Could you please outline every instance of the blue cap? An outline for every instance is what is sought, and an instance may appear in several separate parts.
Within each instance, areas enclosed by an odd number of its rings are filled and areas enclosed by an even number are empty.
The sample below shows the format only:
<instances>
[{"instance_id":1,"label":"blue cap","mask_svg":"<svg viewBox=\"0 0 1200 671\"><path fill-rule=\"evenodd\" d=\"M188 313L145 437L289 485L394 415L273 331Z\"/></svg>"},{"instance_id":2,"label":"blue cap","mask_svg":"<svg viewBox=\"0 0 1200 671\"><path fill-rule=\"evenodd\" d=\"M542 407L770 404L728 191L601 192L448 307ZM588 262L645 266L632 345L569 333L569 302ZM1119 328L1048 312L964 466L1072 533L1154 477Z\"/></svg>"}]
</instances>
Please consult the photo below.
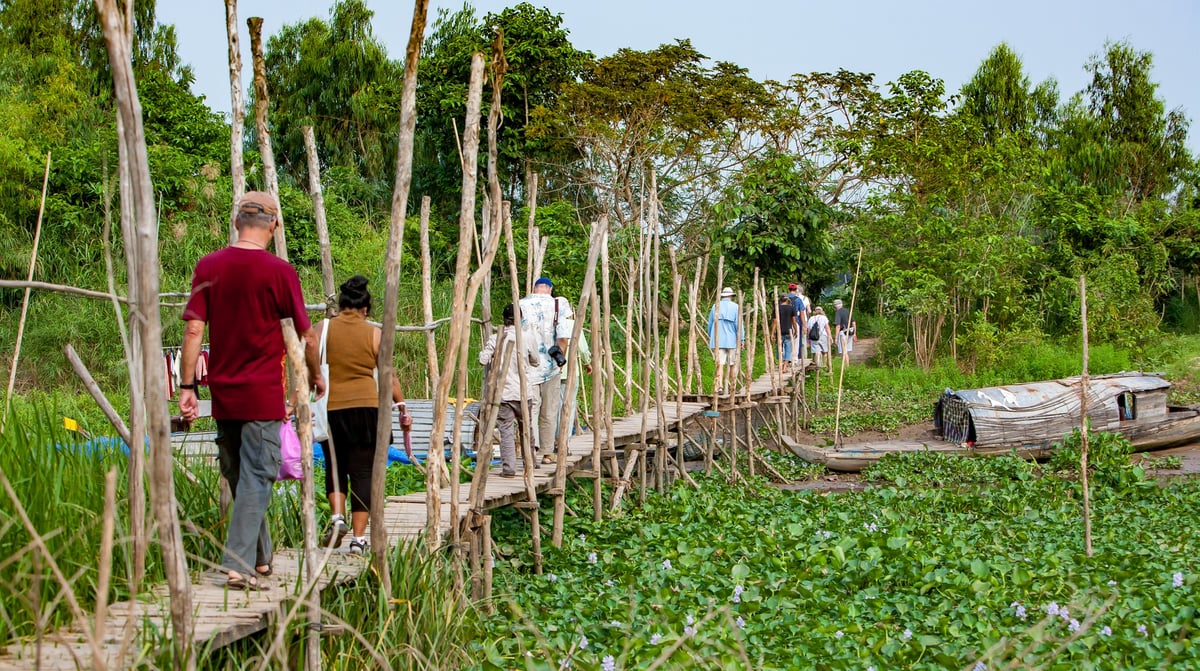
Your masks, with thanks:
<instances>
[{"instance_id":1,"label":"blue cap","mask_svg":"<svg viewBox=\"0 0 1200 671\"><path fill-rule=\"evenodd\" d=\"M536 280L535 285L536 286L544 285L548 286L553 287L553 282L547 277L543 276Z\"/></svg>"}]
</instances>

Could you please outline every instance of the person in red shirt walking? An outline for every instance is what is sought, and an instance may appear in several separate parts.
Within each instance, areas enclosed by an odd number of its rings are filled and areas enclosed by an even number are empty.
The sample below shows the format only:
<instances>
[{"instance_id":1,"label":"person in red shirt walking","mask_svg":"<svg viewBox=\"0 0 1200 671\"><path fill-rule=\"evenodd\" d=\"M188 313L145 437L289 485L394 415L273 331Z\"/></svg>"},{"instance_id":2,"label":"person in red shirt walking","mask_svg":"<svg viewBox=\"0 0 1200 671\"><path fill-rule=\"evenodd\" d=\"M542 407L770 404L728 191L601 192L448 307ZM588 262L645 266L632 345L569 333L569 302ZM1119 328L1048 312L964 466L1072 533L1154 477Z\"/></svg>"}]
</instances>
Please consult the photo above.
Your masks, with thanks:
<instances>
[{"instance_id":1,"label":"person in red shirt walking","mask_svg":"<svg viewBox=\"0 0 1200 671\"><path fill-rule=\"evenodd\" d=\"M238 241L199 260L194 272L192 292L181 318L186 322L181 359L180 407L185 420L192 421L199 415L195 387L196 366L207 323L211 358L208 376L213 399L212 414L216 421L220 471L228 482L234 497L222 563L229 589L252 590L267 589L260 579L272 573L273 547L265 517L281 462L280 428L286 417L284 384L286 356L281 320L289 317L306 344L306 363L311 386L319 397L324 394L325 382L320 374L316 336L308 319L296 270L266 250L280 221L278 201L266 192L251 191L241 199L236 219Z\"/></svg>"}]
</instances>

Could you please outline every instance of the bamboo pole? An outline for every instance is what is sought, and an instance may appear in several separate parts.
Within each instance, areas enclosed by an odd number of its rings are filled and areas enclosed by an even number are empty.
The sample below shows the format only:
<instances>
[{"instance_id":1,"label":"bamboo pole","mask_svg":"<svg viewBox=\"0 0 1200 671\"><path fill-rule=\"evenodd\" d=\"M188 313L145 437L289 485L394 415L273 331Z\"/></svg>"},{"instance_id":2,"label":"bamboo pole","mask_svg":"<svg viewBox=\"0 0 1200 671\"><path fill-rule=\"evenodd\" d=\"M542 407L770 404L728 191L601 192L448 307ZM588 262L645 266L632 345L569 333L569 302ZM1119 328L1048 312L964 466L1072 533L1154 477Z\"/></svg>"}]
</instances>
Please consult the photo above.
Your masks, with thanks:
<instances>
[{"instance_id":1,"label":"bamboo pole","mask_svg":"<svg viewBox=\"0 0 1200 671\"><path fill-rule=\"evenodd\" d=\"M492 554L491 515L487 514L483 516L480 528L480 544L482 548L483 560L483 608L486 613L490 613L494 610L491 602L492 596L494 555Z\"/></svg>"},{"instance_id":2,"label":"bamboo pole","mask_svg":"<svg viewBox=\"0 0 1200 671\"><path fill-rule=\"evenodd\" d=\"M378 408L391 408L392 381L394 373L395 328L399 288L399 283L409 191L411 183L416 115L416 96L417 72L427 15L428 0L416 0L404 60L397 152L397 166L392 197L388 244L385 264L386 284L381 338L376 365L378 376ZM389 548L383 506L372 506L370 525L373 563L381 578L381 586L385 595L390 595L392 584L387 553ZM384 501L391 413L381 410L377 422L375 452L371 488L373 501ZM429 449L429 460L435 468L426 467L427 478L440 475L440 454L440 448ZM440 517L435 509L431 525L437 528ZM439 434L431 434L431 447Z\"/></svg>"},{"instance_id":3,"label":"bamboo pole","mask_svg":"<svg viewBox=\"0 0 1200 671\"><path fill-rule=\"evenodd\" d=\"M108 596L113 558L114 531L116 512L116 492L117 470L114 466L106 473L105 486L105 504L102 525L101 543L95 597L93 634L97 640L106 640L106 623L108 611ZM101 660L93 659L93 669L102 669L106 666Z\"/></svg>"},{"instance_id":4,"label":"bamboo pole","mask_svg":"<svg viewBox=\"0 0 1200 671\"><path fill-rule=\"evenodd\" d=\"M594 411L594 419L590 422L593 440L591 462L593 473L593 520L597 522L602 520L603 513L601 468L602 440L601 418L607 414L605 407L605 388L606 382L604 361L605 361L604 341L601 329L605 323L598 292L593 292L591 299L591 317L590 330L594 353L594 374L591 382L592 404Z\"/></svg>"},{"instance_id":5,"label":"bamboo pole","mask_svg":"<svg viewBox=\"0 0 1200 671\"><path fill-rule=\"evenodd\" d=\"M607 216L601 215L600 219L593 224L589 243L589 248L579 308L582 313L574 321L570 342L575 343L579 342L591 295L595 290L596 267L599 259L601 242L607 234ZM567 458L569 454L569 430L564 430L559 432L555 451L557 455L553 489L555 492L552 531L552 542L555 547L561 547L565 506L565 493ZM575 389L578 381L580 364L578 347L570 347L568 354L566 389ZM564 427L568 425L577 401L574 394L569 400L565 399L559 415L559 426Z\"/></svg>"},{"instance_id":6,"label":"bamboo pole","mask_svg":"<svg viewBox=\"0 0 1200 671\"><path fill-rule=\"evenodd\" d=\"M334 272L330 247L330 242L320 178L320 168L314 134L312 126L304 125L302 130L306 151L309 193L313 203L314 218L320 250L320 260L323 292L326 303L326 316L332 318L337 314Z\"/></svg>"},{"instance_id":7,"label":"bamboo pole","mask_svg":"<svg viewBox=\"0 0 1200 671\"><path fill-rule=\"evenodd\" d=\"M1093 557L1093 552L1088 464L1089 452L1089 441L1088 400L1090 388L1089 370L1089 350L1088 317L1086 295L1086 276L1080 275L1080 284L1082 341L1082 367L1080 396L1081 406L1081 448L1080 463L1083 500L1083 519L1086 557Z\"/></svg>"},{"instance_id":8,"label":"bamboo pole","mask_svg":"<svg viewBox=\"0 0 1200 671\"><path fill-rule=\"evenodd\" d=\"M247 22L251 39L251 52L254 72L253 81L255 93L255 116L256 132L267 192L280 202L277 170L272 145L268 118L269 96L267 85L261 30L263 21L262 17L250 17ZM277 215L279 223L275 230L273 239L277 256L287 262L288 258L284 228L282 209Z\"/></svg>"},{"instance_id":9,"label":"bamboo pole","mask_svg":"<svg viewBox=\"0 0 1200 671\"><path fill-rule=\"evenodd\" d=\"M523 330L520 326L520 287L513 235L511 217L506 217L503 224L511 283L510 292L517 328L514 329L516 350L523 359L518 369L521 391L520 449L523 463L523 480L531 525L531 539L535 574L542 575L541 535L537 494L534 480L534 471L537 467L535 454L532 449L530 420L529 385L526 363L524 359L524 337Z\"/></svg>"},{"instance_id":10,"label":"bamboo pole","mask_svg":"<svg viewBox=\"0 0 1200 671\"><path fill-rule=\"evenodd\" d=\"M526 279L524 288L527 293L531 292L540 271L537 249L538 236L537 227L535 226L539 177L538 173L534 171L529 171L527 180L528 186L528 196L527 201L528 213L527 236Z\"/></svg>"},{"instance_id":11,"label":"bamboo pole","mask_svg":"<svg viewBox=\"0 0 1200 671\"><path fill-rule=\"evenodd\" d=\"M483 55L476 53L472 58L464 135L464 171L459 220L459 246L453 288L451 328L435 398L434 416L431 434L436 441L444 433L446 405L464 338L469 338L469 319L478 285L470 274L471 237L475 224L475 189L478 160L479 128L483 80ZM444 457L440 449L431 449L426 467L427 509L426 543L432 551L441 545L440 522L440 500L441 476L444 469ZM490 259L480 265L475 277L490 270ZM494 244L488 244L488 248L494 251Z\"/></svg>"},{"instance_id":12,"label":"bamboo pole","mask_svg":"<svg viewBox=\"0 0 1200 671\"><path fill-rule=\"evenodd\" d=\"M431 255L429 235L431 200L429 196L423 196L421 201L420 218L420 241L423 318L426 324L433 323ZM425 339L427 359L428 383L429 388L436 388L439 374L437 362L438 358L436 343L436 334L430 329L425 331Z\"/></svg>"},{"instance_id":13,"label":"bamboo pole","mask_svg":"<svg viewBox=\"0 0 1200 671\"><path fill-rule=\"evenodd\" d=\"M31 291L30 287L26 286L23 296L20 318L17 333L15 346L5 398L4 414L0 419L0 431L4 428L7 423L19 360ZM51 159L51 152L47 151L43 182L28 272L28 282L32 282L36 266L44 213Z\"/></svg>"},{"instance_id":14,"label":"bamboo pole","mask_svg":"<svg viewBox=\"0 0 1200 671\"><path fill-rule=\"evenodd\" d=\"M840 427L840 414L845 370L849 362L849 355L847 349L843 349L841 367L839 373L837 399L835 413L834 442L835 449L840 449L841 444ZM860 247L856 267L855 277L852 289L851 302L848 319L850 324L853 324L854 311L859 274L861 269L862 247ZM837 343L831 342L829 355L832 362L832 349Z\"/></svg>"},{"instance_id":15,"label":"bamboo pole","mask_svg":"<svg viewBox=\"0 0 1200 671\"><path fill-rule=\"evenodd\" d=\"M85 388L92 397L119 435L130 448L130 452L134 452L128 427L108 400L72 345L68 343L64 348L64 353L76 374L83 383Z\"/></svg>"},{"instance_id":16,"label":"bamboo pole","mask_svg":"<svg viewBox=\"0 0 1200 671\"><path fill-rule=\"evenodd\" d=\"M137 362L139 324L131 319L127 329L126 317L116 293L116 282L111 243L111 193L106 168L103 184L104 202L103 242L107 288L123 350L126 354L126 366L129 382L130 417L128 445L142 444L144 440L145 411ZM130 589L131 611L126 625L125 640L121 652L132 642L134 631L132 624L137 612L137 597L144 574L147 546L145 460L144 452L131 450L127 478L130 538L133 561ZM127 163L119 162L118 171L126 186L119 186L123 201L120 206L122 221L132 220ZM136 247L129 242L132 238L131 227L122 226L122 233L126 243L126 254L136 255ZM119 152L123 155L125 145L123 127L118 115ZM136 284L128 284L130 295L136 295ZM222 478L223 489L229 489Z\"/></svg>"},{"instance_id":17,"label":"bamboo pole","mask_svg":"<svg viewBox=\"0 0 1200 671\"><path fill-rule=\"evenodd\" d=\"M306 602L305 667L308 671L319 671L323 665L320 648L321 594L319 578L322 571L317 551L317 531L315 515L316 506L315 497L311 405L299 401L296 406L297 425L301 448L302 477L301 482L301 518L303 530L304 583L306 588L303 594ZM295 399L308 399L310 393L304 347L293 326L284 325L282 329L292 373L293 394Z\"/></svg>"},{"instance_id":18,"label":"bamboo pole","mask_svg":"<svg viewBox=\"0 0 1200 671\"><path fill-rule=\"evenodd\" d=\"M136 242L134 255L127 254L128 274L132 294L136 285L136 301L131 304L131 320L138 323L139 359L141 363L141 394L157 399L166 398L165 370L160 361L162 325L157 300L159 290L158 227L140 104L133 74L131 48L132 36L115 0L95 0L109 57L118 114L121 121L120 134L122 177L128 177L121 196L129 195L127 210L133 215L122 223L128 239ZM151 495L170 599L175 668L191 671L197 665L192 644L193 626L191 588L175 501L169 420L165 403L156 402L145 405L150 441Z\"/></svg>"},{"instance_id":19,"label":"bamboo pole","mask_svg":"<svg viewBox=\"0 0 1200 671\"><path fill-rule=\"evenodd\" d=\"M237 23L237 0L225 0L229 72L231 96L231 129L230 138L231 178L233 193L228 238L230 245L237 240L236 216L241 198L245 193L245 174L243 153L245 109L241 76L242 64Z\"/></svg>"}]
</instances>

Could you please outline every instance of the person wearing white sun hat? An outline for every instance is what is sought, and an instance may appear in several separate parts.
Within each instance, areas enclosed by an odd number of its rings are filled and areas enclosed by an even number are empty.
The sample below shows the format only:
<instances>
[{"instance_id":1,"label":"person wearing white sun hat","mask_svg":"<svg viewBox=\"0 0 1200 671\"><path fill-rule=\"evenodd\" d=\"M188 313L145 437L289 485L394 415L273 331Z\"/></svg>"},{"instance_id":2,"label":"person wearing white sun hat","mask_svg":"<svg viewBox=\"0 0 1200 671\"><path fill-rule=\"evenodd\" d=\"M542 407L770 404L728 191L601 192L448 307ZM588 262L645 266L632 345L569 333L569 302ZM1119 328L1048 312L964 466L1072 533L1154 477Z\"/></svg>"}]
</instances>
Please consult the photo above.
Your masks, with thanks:
<instances>
[{"instance_id":1,"label":"person wearing white sun hat","mask_svg":"<svg viewBox=\"0 0 1200 671\"><path fill-rule=\"evenodd\" d=\"M732 288L726 286L721 292L719 305L714 307L710 312L708 324L709 347L713 352L716 365L714 387L719 395L725 393L723 385L725 368L730 367L729 383L732 388L738 372L739 348L744 343L745 335L740 322L740 309L733 299L735 294Z\"/></svg>"}]
</instances>

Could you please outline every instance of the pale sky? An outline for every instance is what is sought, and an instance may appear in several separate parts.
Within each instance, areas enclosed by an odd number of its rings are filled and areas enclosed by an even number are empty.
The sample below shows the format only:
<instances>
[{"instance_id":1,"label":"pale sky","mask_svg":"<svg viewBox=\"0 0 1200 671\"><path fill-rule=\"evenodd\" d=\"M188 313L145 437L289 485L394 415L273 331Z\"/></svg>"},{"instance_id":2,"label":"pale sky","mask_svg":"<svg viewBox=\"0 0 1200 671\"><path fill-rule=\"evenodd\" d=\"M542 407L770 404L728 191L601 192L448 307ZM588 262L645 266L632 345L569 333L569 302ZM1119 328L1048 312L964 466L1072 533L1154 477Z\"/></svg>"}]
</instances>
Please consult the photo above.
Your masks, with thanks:
<instances>
[{"instance_id":1,"label":"pale sky","mask_svg":"<svg viewBox=\"0 0 1200 671\"><path fill-rule=\"evenodd\" d=\"M623 47L648 50L678 38L689 38L701 54L745 66L755 78L785 80L793 73L844 69L875 73L879 85L917 68L945 80L948 92L955 92L969 79L994 45L1004 40L1022 57L1027 74L1034 83L1054 77L1064 98L1084 88L1088 80L1083 67L1090 55L1101 52L1106 40L1127 40L1138 50L1152 52L1159 96L1170 110L1180 106L1191 121L1188 144L1194 152L1200 151L1200 57L1200 3L1195 0L1017 0L982 2L971 0L861 0L849 3L814 2L802 0L742 0L733 3L702 0L532 0L563 16L574 46L604 57ZM205 96L212 109L228 113L230 101L223 3L218 0L158 0L159 21L176 24L182 58L196 70L195 92ZM239 0L238 13L241 26L245 87L250 85L249 44L244 19L256 15L264 17L264 36L277 32L281 26L315 16L327 18L333 0ZM366 0L375 13L374 30L394 59L403 56L413 5L405 0ZM474 0L480 16L514 4L516 0ZM430 23L438 7L461 8L461 1L431 0Z\"/></svg>"}]
</instances>

